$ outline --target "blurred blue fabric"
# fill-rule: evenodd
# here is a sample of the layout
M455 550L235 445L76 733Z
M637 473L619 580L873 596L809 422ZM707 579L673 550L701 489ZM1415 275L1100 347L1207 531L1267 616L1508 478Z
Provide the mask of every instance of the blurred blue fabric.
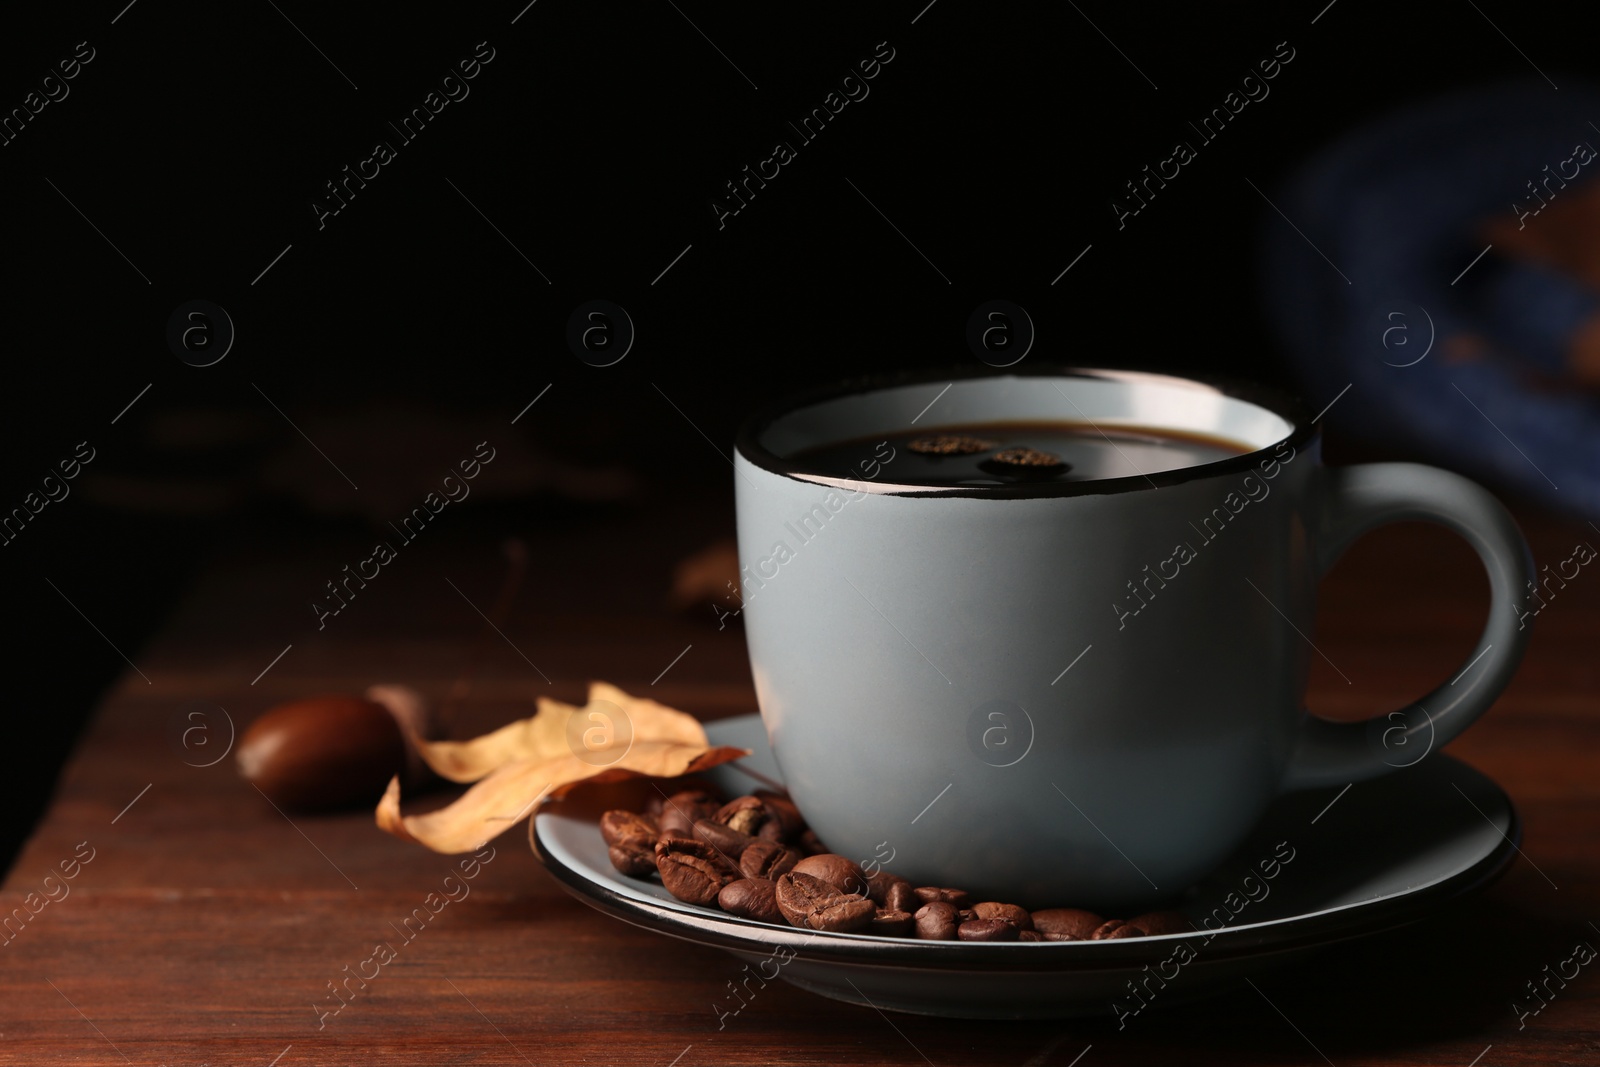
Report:
M1592 393L1559 381L1570 336L1600 307L1598 296L1576 278L1487 252L1481 226L1496 215L1530 227L1557 221L1519 215L1539 205L1526 183L1541 181L1581 144L1600 145L1600 134L1589 118L1600 118L1600 90L1567 84L1558 92L1540 81L1481 88L1414 106L1352 131L1303 166L1274 200L1294 226L1270 210L1264 219L1262 286L1270 317L1315 408L1321 408L1350 385L1326 417L1341 433L1399 448L1565 512L1600 518L1600 406ZM1600 161L1590 162L1551 201L1600 176ZM1466 334L1482 338L1482 359L1462 358Z

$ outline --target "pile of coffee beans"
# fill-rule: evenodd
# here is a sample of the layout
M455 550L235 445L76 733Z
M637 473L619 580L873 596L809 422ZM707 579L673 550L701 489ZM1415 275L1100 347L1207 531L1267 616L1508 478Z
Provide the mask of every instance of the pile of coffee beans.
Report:
M716 907L738 917L814 930L945 941L994 942L1104 940L1192 931L1193 927L1182 915L1171 911L1152 912L1129 919L1110 919L1077 907L1029 911L1015 904L974 900L968 892L955 888L920 886L880 868L868 874L855 862L827 851L787 796L763 790L725 802L707 789L692 789L653 798L642 813L615 809L604 813L599 823L613 865L624 874L645 879L656 873L669 894L688 903Z

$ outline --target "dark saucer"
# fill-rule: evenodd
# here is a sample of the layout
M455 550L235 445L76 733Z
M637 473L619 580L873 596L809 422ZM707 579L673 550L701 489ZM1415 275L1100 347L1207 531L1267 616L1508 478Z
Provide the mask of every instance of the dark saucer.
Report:
M531 846L566 889L593 906L637 926L721 949L818 995L883 1009L971 1018L1038 1018L1127 1012L1139 1007L1126 983L1133 982L1153 1005L1206 997L1330 943L1369 935L1422 918L1446 901L1483 888L1513 859L1521 826L1509 799L1493 781L1449 756L1434 754L1412 767L1347 788L1292 793L1279 799L1236 853L1192 892L1180 909L1205 930L1195 933L1105 941L981 944L815 932L755 922L677 901L656 882L625 877L611 866L596 823L604 809L641 805L649 785L638 780L583 790L545 807L530 824ZM780 781L759 717L751 714L707 724L710 742L751 748L754 755L706 774L731 797L761 786L739 766Z

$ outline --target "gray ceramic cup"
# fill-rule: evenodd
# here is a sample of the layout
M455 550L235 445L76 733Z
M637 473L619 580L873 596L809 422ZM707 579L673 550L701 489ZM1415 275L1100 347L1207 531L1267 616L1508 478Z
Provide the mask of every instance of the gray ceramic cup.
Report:
M953 886L1027 906L1086 906L1121 915L1175 900L1230 853L1281 791L1352 784L1418 763L1480 716L1510 681L1529 635L1516 607L1533 577L1531 556L1511 516L1487 491L1453 473L1403 462L1324 468L1312 417L1296 402L1270 391L1130 371L1052 370L855 385L795 400L752 418L740 432L734 461L743 613L762 720L791 795L829 849L925 885ZM1462 535L1482 559L1491 587L1490 615L1474 652L1432 692L1400 710L1361 723L1334 724L1304 711L1318 579L1352 541L1375 526L1404 519L1436 522ZM997 421L1042 420L1163 429L1230 439L1250 452L1185 469L1093 481L934 488L897 484L889 433ZM806 448L861 439L862 459L836 474L809 473L789 459Z

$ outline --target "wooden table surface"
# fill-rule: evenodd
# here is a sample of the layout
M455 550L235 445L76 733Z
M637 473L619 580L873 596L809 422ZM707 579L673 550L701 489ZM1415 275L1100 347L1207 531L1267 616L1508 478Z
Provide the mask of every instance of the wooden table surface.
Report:
M402 680L438 697L465 664L482 622L448 583L487 607L503 570L496 536L439 534L430 544L421 539L320 633L304 604L364 544L238 544L210 565L156 642L109 693L64 772L57 796L0 891L7 914L64 861L93 857L0 951L0 1064L680 1064L1172 1064L1600 1064L1600 966L1587 967L1522 1027L1511 1005L1582 940L1600 947L1600 654L1600 575L1586 569L1547 605L1520 675L1497 707L1450 750L1505 786L1525 818L1524 856L1484 895L1402 931L1337 946L1244 992L1184 1008L1147 1013L1121 1033L1111 1019L1012 1024L884 1015L772 983L720 1031L713 1005L740 968L730 957L618 923L565 894L532 857L521 828L501 838L467 899L450 905L358 997L319 1027L330 981L353 969L454 869L453 861L380 834L367 812L287 820L236 774L231 756L211 766L173 741L168 723L189 700L215 702L238 728L281 700ZM533 694L579 699L590 677L641 690L689 645L651 694L708 719L755 709L741 632L664 607L669 564L725 529L727 506L692 498L639 514L521 522L533 564L505 635L552 680L547 686L514 649L494 642L459 726L471 733L528 712ZM1482 573L1465 545L1430 527L1392 527L1362 541L1326 580L1315 640L1351 683L1316 659L1309 705L1330 716L1356 718L1397 708L1454 671L1470 651L1488 600ZM1555 563L1600 534L1580 523L1524 517L1537 561ZM227 743L227 722L214 719L215 746Z

